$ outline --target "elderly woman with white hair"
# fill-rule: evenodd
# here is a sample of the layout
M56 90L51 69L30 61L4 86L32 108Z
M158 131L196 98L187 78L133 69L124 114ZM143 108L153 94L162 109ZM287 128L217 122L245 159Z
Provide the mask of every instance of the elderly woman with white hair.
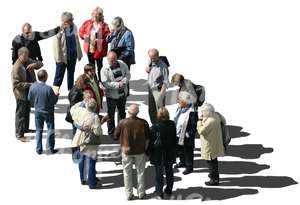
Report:
M84 45L83 45L85 53L87 54L88 60L90 64L97 65L97 76L99 81L101 81L101 69L103 65L103 58L107 55L108 47L107 37L110 35L110 32L108 24L104 22L104 17L102 8L98 7L97 7L92 10L91 19L86 20L82 25L79 30L79 34L81 39L84 40Z
M211 104L205 103L201 108L202 116L197 125L197 129L200 136L201 148L201 155L203 159L207 162L209 169L209 175L210 181L204 183L208 186L214 186L219 184L218 157L224 156L224 150L223 143L221 126L221 122L225 122L224 117L217 113L216 113L214 108Z
M176 112L174 120L176 125L177 144L177 155L181 161L175 165L175 169L176 168L186 167L183 173L185 175L190 174L193 170L194 152L196 128L198 119L198 113L194 109L193 103L194 101L193 97L187 92L183 91L179 93L178 100L179 106Z
M94 189L99 188L100 184L96 176L96 170L95 168L97 156L97 146L99 145L94 145L86 144L86 130L92 130L96 137L102 135L101 123L99 117L96 112L97 102L92 98L85 102L85 107L81 106L82 102L80 102L71 107L70 113L75 124L76 124L77 130L72 142L72 147L78 147L79 145L80 151L80 155L79 166L81 185L88 185L90 189Z
M67 75L68 73L67 80L68 89L70 91L74 84L74 76L77 59L79 62L82 58L82 54L76 25L73 22L73 17L72 13L68 12L63 12L61 16L62 25L62 29L54 38L53 46L54 50L54 54L56 65L56 71L53 86L60 87L62 83L64 78L65 71L67 68Z
M107 38L108 42L112 44L111 45L110 49L115 52L116 52L119 60L122 60L128 67L130 71L130 66L135 63L135 54L134 50L135 48L135 44L134 37L131 30L130 30L125 26L122 18L120 17L115 17L112 23L112 27L113 27L111 35Z

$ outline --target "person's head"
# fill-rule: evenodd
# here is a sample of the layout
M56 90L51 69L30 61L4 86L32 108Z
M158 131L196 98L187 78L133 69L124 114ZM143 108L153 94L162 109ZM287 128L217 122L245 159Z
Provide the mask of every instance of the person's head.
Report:
M23 64L26 63L29 59L29 52L28 48L24 47L21 47L18 51L18 57L22 64L23 62Z
M155 63L159 61L159 51L157 49L153 48L151 49L149 49L148 54L149 58L152 63L154 62Z
M63 12L61 16L61 20L63 25L65 26L69 26L73 24L73 14L69 12Z
M92 15L92 21L95 22L100 22L104 20L103 9L99 7L97 7L93 9L92 12L91 17Z
M48 74L46 70L42 69L43 70L39 70L37 74L38 80L42 82L46 82L48 77Z
M121 17L115 17L112 22L113 31L114 30L118 31L125 27L123 20Z
M136 117L139 112L139 106L137 104L133 104L128 107L128 112L130 116Z
M177 86L183 85L182 84L184 81L184 76L180 74L176 73L172 76L171 83L173 84Z
M28 38L32 37L32 26L28 23L26 23L22 25L22 33L25 38Z
M93 96L93 95L91 91L89 90L87 90L83 92L83 98L84 102L86 102L94 97Z
M188 106L192 104L194 101L193 96L189 93L185 91L181 91L180 93L179 91L178 100L179 106L183 108Z
M116 64L117 60L117 54L115 52L111 51L110 51L107 56L107 60L109 65L111 66L115 64Z
M86 64L84 67L84 74L85 74L90 78L94 78L96 74L95 65L91 64Z
M76 80L74 86L78 88L79 89L84 89L87 78L87 75L85 74L83 74L79 76Z
M97 107L97 103L96 103L95 99L92 98L87 101L86 102L86 109L91 112L95 112Z
M169 120L169 113L166 107L163 107L159 108L159 109L157 113L157 120L160 121L165 121Z
M214 109L213 105L212 105L208 103L204 103L201 107L201 112L203 117L207 117L212 116L213 113L215 113L215 109Z

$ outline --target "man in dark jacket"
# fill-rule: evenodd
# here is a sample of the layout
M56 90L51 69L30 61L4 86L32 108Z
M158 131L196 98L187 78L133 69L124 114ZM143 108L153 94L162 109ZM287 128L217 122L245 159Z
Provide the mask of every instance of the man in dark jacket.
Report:
M139 109L136 104L132 104L128 109L129 117L120 121L116 129L114 134L116 138L120 140L120 143L122 151L122 161L124 177L124 182L127 200L133 200L133 181L132 177L133 165L135 165L137 172L137 187L138 197L142 200L145 196L145 173L146 157L145 159L146 142L149 137L150 133L149 126L146 120L138 118L137 116Z
M31 104L34 105L35 111L36 136L36 144L37 142L36 150L37 154L42 154L43 150L42 145L42 138L43 128L44 122L46 122L48 131L47 136L47 145L46 149L47 149L46 153L51 154L55 153L54 147L55 143L54 120L54 114L55 104L57 103L58 97L50 86L46 85L45 82L47 81L48 75L45 70L40 70L37 75L39 82L34 83L30 88L28 96L28 100L30 100Z
M12 63L14 64L15 62L18 58L18 49L22 47L27 47L29 51L29 58L33 59L34 60L43 61L40 48L38 41L45 39L46 39L55 35L60 31L60 27L59 26L51 30L43 32L32 31L32 27L29 23L25 23L22 27L22 34L18 35L13 39L12 44Z

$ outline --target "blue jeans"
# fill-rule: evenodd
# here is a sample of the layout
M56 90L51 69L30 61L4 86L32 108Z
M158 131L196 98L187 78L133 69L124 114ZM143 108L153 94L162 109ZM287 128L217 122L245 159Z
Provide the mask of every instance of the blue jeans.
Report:
M81 182L87 181L88 184L90 188L94 187L97 185L96 170L95 168L96 164L96 160L90 157L86 156L82 154L80 154L81 158L80 156L79 166L80 178Z
M74 76L76 63L76 59L72 59L67 61L67 64L63 63L56 63L56 71L53 85L56 86L60 87L62 83L64 78L65 71L67 68L67 79L68 91L69 89L70 91L74 84Z
M55 137L54 118L54 113L47 113L35 112L35 116L36 136L36 152L39 154L41 154L43 149L42 144L42 137L44 122L46 122L47 128L47 137L46 150L52 152L54 151L55 141Z

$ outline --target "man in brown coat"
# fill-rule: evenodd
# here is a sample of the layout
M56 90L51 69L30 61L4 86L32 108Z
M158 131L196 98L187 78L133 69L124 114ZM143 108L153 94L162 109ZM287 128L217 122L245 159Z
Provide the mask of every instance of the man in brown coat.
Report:
M43 63L39 61L34 61L29 58L29 50L25 47L21 47L18 51L18 58L14 64L12 70L11 74L11 78L13 90L16 100L15 126L16 138L23 142L27 142L26 138L24 137L24 133L29 132L29 128L30 108L30 103L27 98L29 88L36 80L36 78L34 70L41 68L43 65Z
M117 139L119 139L122 151L122 160L124 180L125 189L127 197L127 200L132 200L134 196L133 193L133 181L132 177L133 165L135 165L137 172L137 191L139 199L142 199L146 196L145 189L144 177L146 161L145 157L146 143L149 138L150 134L149 126L146 120L138 118L137 115L139 111L138 105L134 104L128 108L129 117L120 121L116 129L114 134Z

